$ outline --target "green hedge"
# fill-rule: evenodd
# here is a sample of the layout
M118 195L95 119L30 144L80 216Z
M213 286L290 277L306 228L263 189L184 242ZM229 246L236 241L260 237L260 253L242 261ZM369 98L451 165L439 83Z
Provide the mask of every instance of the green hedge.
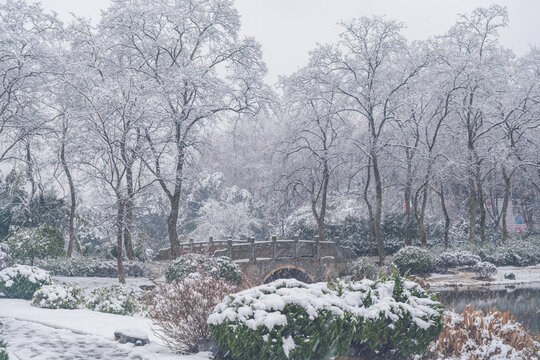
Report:
M87 301L87 306L90 310L123 315L130 315L137 311L139 307L138 301L135 295L132 291L116 286L110 287L102 287L92 290L91 295Z
M208 322L212 333L224 355L232 360L263 359L329 359L336 355L347 355L351 346L361 349L363 353L373 357L378 354L402 357L422 353L431 341L437 338L442 329L442 316L443 306L417 284L402 277L396 272L392 276L374 281L365 279L357 282L320 283L308 285L293 279L277 281L228 296L222 303L217 305Z
M82 307L85 302L84 294L81 288L74 284L68 285L45 285L35 292L32 298L32 305L42 308L57 309L76 309Z
M14 298L31 299L34 293L44 285L48 285L51 284L51 279L48 272L37 267L22 265L15 265L0 271L0 292L9 298Z
M410 273L411 274L425 274L434 270L434 261L433 257L428 250L413 246L406 246L398 251L394 256L393 262L402 274Z
M345 284L340 296L352 307L357 319L357 328L353 342L354 346L364 348L364 352L371 352L373 357L375 353L390 354L400 357L405 357L424 352L430 342L436 339L442 330L443 326L442 320L443 306L428 293L416 283L402 277L395 271L391 276L381 278L374 282L365 281Z
M336 355L346 355L355 330L353 314L344 312L339 305L342 301L323 283L309 285L291 279L289 280L278 280L272 283L247 290L228 297L218 305L208 320L210 329L220 348L229 358L238 360L265 359L329 359Z

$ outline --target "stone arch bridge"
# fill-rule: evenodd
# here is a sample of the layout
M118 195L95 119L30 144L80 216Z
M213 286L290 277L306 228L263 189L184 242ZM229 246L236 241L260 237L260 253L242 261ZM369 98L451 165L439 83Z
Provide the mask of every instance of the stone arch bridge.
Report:
M234 240L230 238L226 240L220 240L214 241L212 237L207 241L195 241L191 239L186 243L181 243L181 252L186 253L191 252L212 254L216 256L227 256L238 264L246 275L256 284L266 283L279 278L294 278L309 283L313 282L326 281L337 276L346 266L347 262L356 257L350 248L342 246L339 241L320 241L317 237L313 240L301 240L297 237L290 240L279 240L275 237L262 241L255 241L253 237L246 240ZM158 254L162 259L167 254Z

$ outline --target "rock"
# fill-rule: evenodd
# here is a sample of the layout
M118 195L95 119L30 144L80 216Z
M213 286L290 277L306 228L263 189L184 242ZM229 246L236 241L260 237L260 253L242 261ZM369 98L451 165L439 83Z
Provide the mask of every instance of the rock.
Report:
M121 329L114 332L115 339L122 343L122 344L127 343L132 343L138 346L144 346L150 342L146 333L141 331L130 329Z
M516 279L516 277L514 273L505 273L504 276L505 279L514 280Z
M215 357L219 352L219 350L216 341L213 339L200 339L202 340L198 340L196 344L198 353L199 352L211 352Z
M148 284L150 285L140 285L139 288L144 291L150 291L155 289L156 287L156 285L152 284Z

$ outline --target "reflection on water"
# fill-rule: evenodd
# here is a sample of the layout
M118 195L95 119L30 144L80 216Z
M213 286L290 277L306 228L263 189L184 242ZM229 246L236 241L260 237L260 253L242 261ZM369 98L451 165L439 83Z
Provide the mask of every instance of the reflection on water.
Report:
M479 308L485 311L493 307L497 307L502 311L510 311L514 316L516 320L524 324L533 332L540 332L540 289L529 289L525 288L513 289L509 288L505 290L494 290L482 289L455 291L442 291L438 293L438 297L441 302L450 308L454 308L456 312L461 312L467 304L472 304L474 308Z

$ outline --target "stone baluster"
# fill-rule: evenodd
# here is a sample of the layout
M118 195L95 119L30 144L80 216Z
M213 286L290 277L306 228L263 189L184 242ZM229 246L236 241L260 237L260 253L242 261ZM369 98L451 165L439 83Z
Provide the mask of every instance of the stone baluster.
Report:
M273 252L273 259L277 259L277 238L276 236L272 236L272 240Z

